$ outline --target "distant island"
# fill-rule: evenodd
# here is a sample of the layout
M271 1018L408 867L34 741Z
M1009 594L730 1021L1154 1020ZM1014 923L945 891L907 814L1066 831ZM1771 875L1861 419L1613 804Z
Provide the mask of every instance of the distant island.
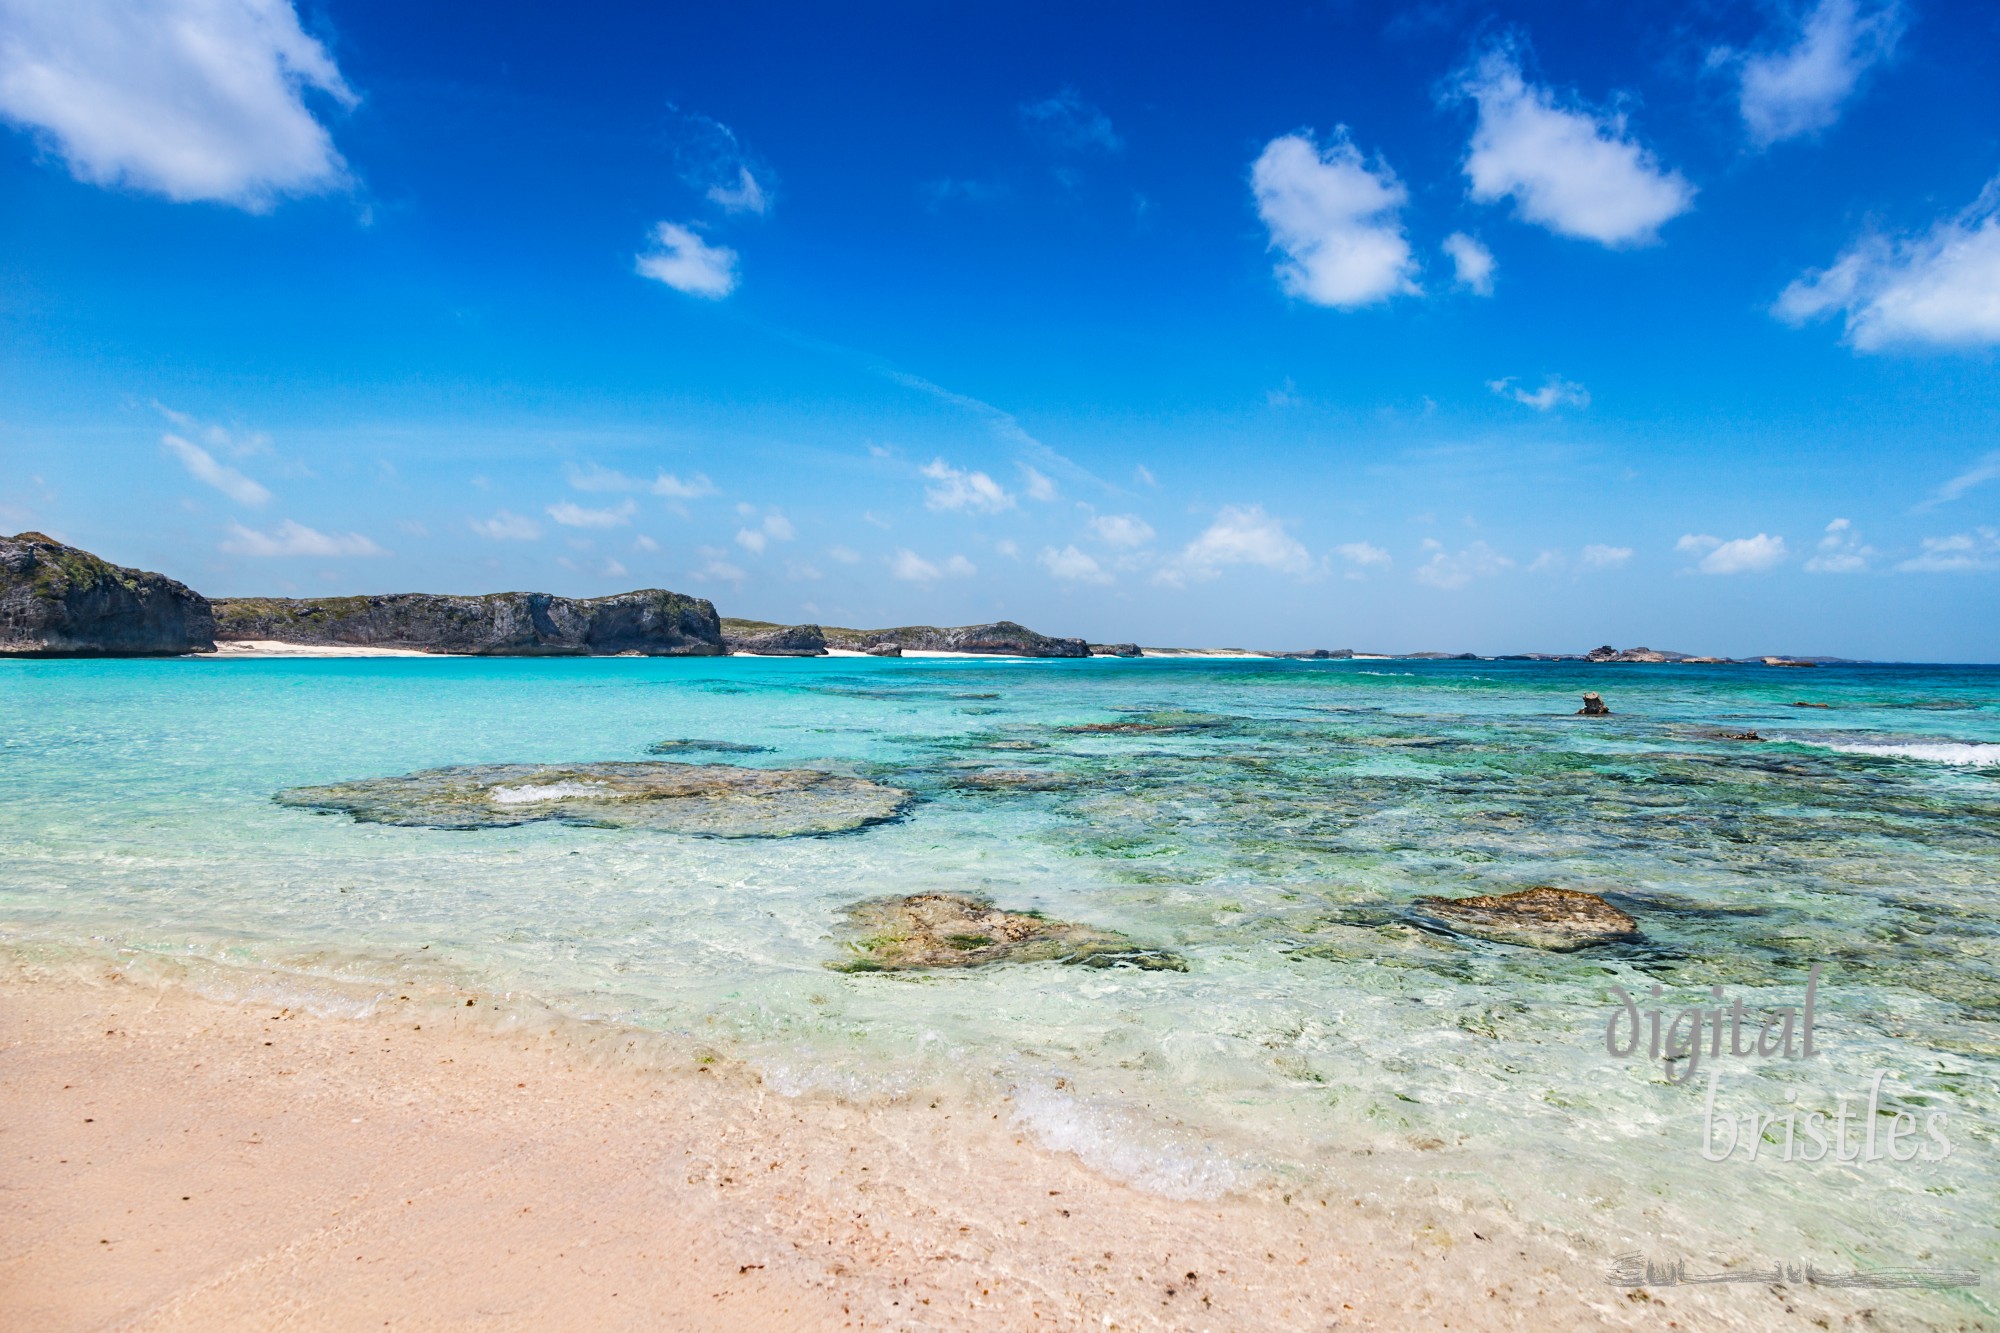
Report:
M1011 621L960 627L920 625L863 629L721 617L709 600L654 588L585 599L529 591L470 595L408 593L309 598L208 598L162 574L123 567L34 531L0 539L0 657L145 657L213 653L222 645L256 645L477 656L775 656L955 654L1044 658L1233 657L1318 661L1355 659L1578 662L1597 664L1748 664L1807 668L1851 659L1781 655L1729 658L1606 645L1581 654L1367 653L1350 649L1272 650L1152 647L1046 635Z

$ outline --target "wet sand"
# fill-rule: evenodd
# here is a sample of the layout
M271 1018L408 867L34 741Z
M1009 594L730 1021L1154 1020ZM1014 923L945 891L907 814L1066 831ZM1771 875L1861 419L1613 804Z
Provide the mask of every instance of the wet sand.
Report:
M1638 1295L1604 1285L1602 1260L1519 1226L1380 1196L1177 1201L1132 1189L1026 1139L1000 1108L927 1096L870 1107L770 1093L753 1073L708 1053L647 1064L636 1033L496 1031L482 1006L387 1006L373 1019L320 1016L108 978L101 982L10 980L0 985L0 1326L23 1329L276 1327L799 1329L1786 1328L1815 1314L1852 1328L1856 1311L1751 1288Z

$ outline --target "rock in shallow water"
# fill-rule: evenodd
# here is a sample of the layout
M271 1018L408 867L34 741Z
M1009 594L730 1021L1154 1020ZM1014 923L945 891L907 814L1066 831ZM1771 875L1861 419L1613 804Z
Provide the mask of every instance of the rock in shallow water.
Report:
M749 754L770 752L774 747L718 740L684 739L671 739L657 742L648 747L648 752L654 754L666 754L699 752Z
M768 770L661 762L610 762L563 765L483 765L440 768L398 776L285 790L274 798L280 805L351 815L357 822L462 830L512 826L546 820L591 827L648 829L721 838L812 836L850 831L897 817L911 801L910 793L863 779L807 770Z
M1457 932L1499 942L1565 952L1597 944L1636 938L1639 929L1634 919L1596 895L1580 891L1542 886L1504 895L1485 895L1454 899L1423 897L1415 901L1417 912L1441 922Z
M1083 925L1047 919L1035 913L1010 913L968 894L928 893L866 900L844 909L848 921L842 933L850 956L827 966L846 972L896 971L984 966L992 963L1053 961L1096 968L1128 966L1148 970L1187 970L1186 961L1175 953L1138 946L1124 936Z

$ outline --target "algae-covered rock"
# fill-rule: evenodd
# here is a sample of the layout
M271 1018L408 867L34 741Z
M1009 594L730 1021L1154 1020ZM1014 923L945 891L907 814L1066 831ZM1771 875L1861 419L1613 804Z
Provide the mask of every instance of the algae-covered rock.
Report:
M770 770L651 761L555 765L511 764L446 767L397 776L285 790L274 798L280 805L351 815L357 822L461 830L506 827L546 820L591 827L648 829L721 838L809 836L844 832L896 818L911 800L910 793L863 779L809 770Z
M1098 968L1129 966L1146 970L1186 971L1186 961L1175 953L1136 945L1124 936L1083 925L1048 919L1037 913L1007 912L979 898L956 893L926 893L867 900L845 908L846 924L840 933L848 956L827 966L846 972L896 971L975 967L1004 962L1056 962Z
M1190 734L1226 728L1234 723L1236 719L1210 714L1177 709L1146 712L1122 721L1072 725L1059 728L1063 733L1084 735L1099 734L1115 735L1124 734Z
M1485 895L1453 899L1423 896L1414 903L1418 914L1431 918L1460 933L1495 941L1554 951L1569 951L1597 944L1636 938L1639 926L1633 918L1596 895L1576 890L1540 886L1505 895Z
M102 656L161 656L214 651L214 619L209 601L175 580L159 574L113 565L90 553L33 531L0 539L0 656L53 657Z
M1079 779L1071 773L1045 769L1006 769L995 768L975 770L958 775L954 780L958 786L987 790L1048 791L1065 789L1078 785Z

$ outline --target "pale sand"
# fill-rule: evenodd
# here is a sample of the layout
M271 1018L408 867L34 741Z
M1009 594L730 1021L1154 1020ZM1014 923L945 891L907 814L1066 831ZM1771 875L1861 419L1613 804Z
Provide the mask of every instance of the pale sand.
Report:
M252 658L352 658L375 657L431 657L440 655L417 650L345 645L313 645L274 641L250 640L227 641L217 640L215 654L200 654L196 656L217 660Z
M301 1327L761 1329L1381 1329L1750 1328L1791 1326L1786 1300L1762 1288L1683 1289L1639 1299L1603 1284L1601 1256L1572 1254L1503 1222L1352 1198L1178 1202L1135 1190L1028 1142L994 1108L927 1096L876 1108L770 1093L749 1070L682 1057L670 1069L608 1060L637 1034L508 1035L478 1025L484 1011L390 1005L375 1019L319 1017L109 979L100 984L13 980L0 985L0 1327L24 1329Z

